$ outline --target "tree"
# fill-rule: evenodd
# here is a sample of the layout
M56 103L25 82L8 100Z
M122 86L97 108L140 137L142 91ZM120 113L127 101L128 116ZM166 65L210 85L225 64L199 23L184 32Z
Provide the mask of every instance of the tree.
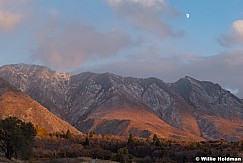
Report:
M158 138L157 134L154 134L153 137L153 141L159 140L158 139Z
M83 145L85 146L89 146L90 144L89 138L87 137L86 137L84 142Z
M134 142L134 138L132 134L130 134L128 140L128 144L130 144Z
M29 158L31 155L34 139L36 132L34 127L32 123L26 123L20 120L15 117L10 117L0 121L0 147L1 149L4 153L7 158L10 159L14 156L16 157L19 156L25 159Z
M65 135L65 138L70 139L71 137L71 133L69 129L68 129Z
M88 132L88 137L90 138L94 138L93 137L95 134L95 132L90 132L89 134Z
M35 127L36 132L36 136L44 137L49 136L49 135L46 129L44 128L42 128L37 125Z
M158 139L156 140L155 141L155 146L160 146L161 144L160 140Z
M157 135L155 134L154 133L153 140L153 144L157 146L160 146L161 143Z
M128 149L125 147L121 148L118 149L116 157L117 157L117 161L122 162L120 163L124 163L128 162L128 158L129 160L128 155L129 152Z
M125 147L121 148L119 148L117 152L118 154L123 155L127 155L128 153L128 149Z

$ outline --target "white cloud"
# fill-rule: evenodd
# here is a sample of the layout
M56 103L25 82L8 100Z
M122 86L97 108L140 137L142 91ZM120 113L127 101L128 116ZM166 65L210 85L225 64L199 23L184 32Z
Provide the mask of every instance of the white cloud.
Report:
M90 59L99 59L103 57L107 57L112 56L118 54L120 50L127 47L132 45L133 43L129 36L126 35L123 31L115 30L108 32L104 33L98 32L95 28L88 26L83 26L77 23L71 22L66 23L62 22L54 21L43 28L44 30L38 34L38 47L34 50L34 54L32 57L32 59L38 60L50 66L58 68L75 68L86 61Z
M223 46L229 47L237 45L243 45L243 20L236 20L236 22L235 20L231 26L231 30L229 34L224 35L219 38L219 43Z
M239 37L243 38L243 20L238 20L234 22L232 26L234 34L239 36Z
M0 32L3 32L11 30L19 24L22 18L22 15L18 14L11 10L11 6L13 6L7 1L0 1ZM15 3L14 1L13 3Z
M13 29L20 21L22 17L22 16L18 14L14 14L1 11L0 12L0 31L8 31Z
M145 7L152 7L160 5L165 2L163 1L165 0L107 0L107 1L109 4L117 6L118 5L122 3L132 3L144 6Z
M126 21L131 24L134 28L147 32L151 34L159 37L163 39L167 37L179 37L183 35L185 31L179 30L181 31L174 31L171 26L163 21L163 16L172 16L172 17L179 14L179 13L176 9L169 5L163 0L107 0L107 3L110 4L116 13L118 17Z

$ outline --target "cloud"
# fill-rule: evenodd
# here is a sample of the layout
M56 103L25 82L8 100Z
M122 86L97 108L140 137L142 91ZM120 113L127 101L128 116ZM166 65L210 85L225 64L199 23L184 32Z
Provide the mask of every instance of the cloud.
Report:
M141 5L145 7L152 7L158 5L165 2L163 1L165 0L107 0L107 1L109 4L117 6L118 5L122 3L127 2L133 3Z
M7 11L12 7L9 7L9 2L4 1L0 1L0 32L10 31L11 30L17 26L20 22L22 18L22 15L15 13L11 11Z
M38 47L34 50L34 54L32 55L32 59L38 60L50 66L53 66L57 68L75 68L86 61L90 59L100 59L106 57L112 56L118 54L121 49L131 46L133 43L129 36L127 36L124 32L119 30L115 30L107 32L99 32L94 28L90 26L84 26L77 23L71 22L62 22L54 21L43 28L45 29L38 34Z
M20 21L22 17L21 15L8 13L0 11L0 31L7 31L11 30L18 24L19 24Z
M235 20L231 26L231 30L230 33L222 36L218 39L219 42L222 46L229 47L237 45L243 45L243 20L236 20L236 22Z
M171 6L170 6L163 0L106 0L107 3L113 8L116 13L118 17L130 23L135 28L140 30L145 31L153 35L158 36L162 39L169 37L178 37L183 36L184 32L185 31L179 30L181 31L174 31L171 26L166 23L162 20L163 16L175 16L179 14L179 13L176 9Z
M243 66L243 51L239 50L235 50L233 51L227 51L214 56L206 56L208 57L199 56L188 53L180 54L172 56L162 57L154 56L156 57L150 59L145 57L143 61L140 55L140 59L135 58L125 61L119 61L112 63L108 63L101 65L94 66L93 68L89 67L89 71L102 72L110 72L121 75L126 76L143 77L141 78L154 76L166 81L167 82L173 82L184 76L190 76L200 80L206 80L218 83L225 88L235 88L231 90L238 90L231 93L236 93L239 97L243 98L243 78L242 74ZM84 67L82 71L86 71Z

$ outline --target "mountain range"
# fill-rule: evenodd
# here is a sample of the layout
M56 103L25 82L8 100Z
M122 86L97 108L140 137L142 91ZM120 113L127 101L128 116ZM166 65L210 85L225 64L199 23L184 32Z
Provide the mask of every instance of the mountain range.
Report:
M207 81L199 81L193 78L186 76L173 83L166 83L160 79L152 77L148 78L142 78L124 77L110 73L99 74L90 72L86 72L75 75L67 73L53 71L47 67L35 65L19 64L7 65L0 67L0 77L11 84L14 87L26 94L60 118L68 122L80 131L85 133L92 131L103 134L129 135L130 133L136 136L147 137L156 133L159 137L164 138L183 140L192 140L197 141L206 140L225 139L231 141L235 141L243 139L243 101L217 84Z

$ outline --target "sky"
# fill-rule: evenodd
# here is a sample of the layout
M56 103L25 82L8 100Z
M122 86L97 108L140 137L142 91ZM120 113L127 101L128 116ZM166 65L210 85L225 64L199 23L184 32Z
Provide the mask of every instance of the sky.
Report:
M174 82L185 76L190 76L199 80L213 81L243 99L243 0L237 0L124 0L10 0L0 0L0 65L22 63L44 65L58 71L65 71L73 73L78 73L88 71L100 73L109 72L124 76L130 76L142 78L151 77L157 77L166 82Z

